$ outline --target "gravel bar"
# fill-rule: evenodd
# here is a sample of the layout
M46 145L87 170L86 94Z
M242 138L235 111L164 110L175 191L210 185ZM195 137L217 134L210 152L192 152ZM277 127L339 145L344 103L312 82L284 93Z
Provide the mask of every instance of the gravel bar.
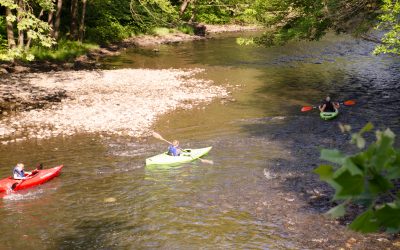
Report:
M179 108L189 109L201 103L211 102L215 98L226 98L229 93L224 87L215 85L212 81L195 78L195 75L203 71L202 69L185 70L177 69L154 70L150 69L119 69L117 70L76 71L66 71L42 73L30 73L23 76L25 82L32 87L52 91L65 91L65 98L44 109L36 109L19 112L14 115L3 116L0 121L0 139L4 145L9 142L33 138L41 139L57 136L69 136L79 133L98 133L112 135L124 135L138 137L146 135L158 116Z

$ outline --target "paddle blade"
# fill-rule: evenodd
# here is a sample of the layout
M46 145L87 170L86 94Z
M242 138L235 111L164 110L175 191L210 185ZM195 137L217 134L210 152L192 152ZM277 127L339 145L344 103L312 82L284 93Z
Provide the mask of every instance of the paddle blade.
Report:
M311 110L314 108L311 106L305 106L301 108L301 112L306 112Z
M153 131L152 134L153 137L160 140L164 140L164 139L161 135L156 132Z
M355 100L348 100L342 103L347 106L355 105L356 104Z
M170 144L172 143L170 142L165 139L159 134L158 133L153 131L152 134L154 138L164 141Z
M212 160L208 160L200 158L198 158L201 162L206 164L213 165L214 165L214 162Z

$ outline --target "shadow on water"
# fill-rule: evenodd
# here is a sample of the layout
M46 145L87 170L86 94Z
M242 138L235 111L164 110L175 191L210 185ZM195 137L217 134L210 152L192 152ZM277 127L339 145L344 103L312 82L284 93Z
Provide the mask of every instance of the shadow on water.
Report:
M381 242L382 235L369 235L368 239L356 233L345 230L345 222L339 227L336 221L328 218L323 218L322 215L335 205L332 201L334 191L327 183L320 181L318 176L311 171L324 162L319 159L321 148L332 149L336 148L348 154L356 151L355 146L349 144L350 138L349 134L342 134L336 125L346 119L347 113L343 112L335 121L321 121L317 115L311 116L293 116L277 121L265 118L263 123L250 122L241 126L252 137L259 138L263 141L268 141L274 144L283 145L282 156L274 157L266 162L264 172L265 181L264 188L269 196L269 210L266 214L273 214L275 210L279 210L293 237L301 247L324 249L334 245L343 245L345 240L351 237L355 238L362 249L375 249L392 246L390 242ZM270 153L266 147L263 154L267 155Z
M255 92L256 97L253 104L264 108L266 117L256 122L249 121L241 128L252 136L260 137L268 141L274 141L288 149L292 159L277 159L271 164L273 171L282 174L290 172L292 173L301 174L302 178L289 179L282 186L290 191L311 190L316 177L309 173L320 163L319 154L321 148L339 148L351 153L355 148L349 145L349 135L341 134L337 124L341 123L351 125L354 132L358 130L370 121L380 130L389 127L395 132L400 133L400 110L395 106L400 98L400 86L398 79L400 59L383 56L377 57L370 55L373 44L355 41L338 41L334 46L326 40L314 46L308 54L300 49L300 55L304 53L307 57L293 55L280 57L279 61L283 61L287 64L273 71L265 70L258 77L263 84ZM328 94L335 100L355 99L357 104L350 107L342 106L340 116L332 121L322 121L319 117L317 108L304 114L300 112L301 105L317 105L322 98ZM271 120L271 106L278 106L289 114L278 122ZM326 55L329 59L316 64L311 61L317 58L323 59ZM303 182L303 187L299 187L298 181ZM293 106L296 102L299 106ZM323 48L327 44L331 45ZM310 178L314 180L310 182Z
M111 242L109 236L112 232L110 232L110 228L117 228L127 223L120 218L116 218L115 216L110 216L108 219L103 217L101 218L91 218L93 219L86 218L81 221L77 222L74 228L74 232L66 235L57 239L55 243L57 249L117 249L118 243Z

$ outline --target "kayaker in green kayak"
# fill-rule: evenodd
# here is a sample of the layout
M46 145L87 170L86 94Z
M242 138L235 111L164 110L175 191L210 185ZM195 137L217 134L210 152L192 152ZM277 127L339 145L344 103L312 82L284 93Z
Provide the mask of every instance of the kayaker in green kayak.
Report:
M168 150L168 155L174 156L178 156L180 155L182 150L181 149L179 146L179 141L175 140L173 140L172 144L169 145Z
M320 113L321 112L336 112L339 108L339 103L335 102L332 102L330 97L328 96L327 96L324 103L319 106Z

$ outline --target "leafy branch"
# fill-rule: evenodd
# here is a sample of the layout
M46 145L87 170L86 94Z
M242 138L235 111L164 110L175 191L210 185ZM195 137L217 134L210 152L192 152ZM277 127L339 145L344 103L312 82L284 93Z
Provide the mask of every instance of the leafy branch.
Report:
M363 232L374 232L383 229L391 233L400 232L400 194L398 185L400 178L400 150L393 148L395 135L389 128L384 131L375 131L376 141L372 143L365 149L366 143L363 134L369 132L373 129L373 125L369 122L357 133L352 134L351 142L357 146L361 151L353 155L344 155L340 151L325 149L321 150L321 159L334 163L340 167L336 167L329 165L321 165L313 171L320 176L321 180L325 181L335 189L335 195L332 199L341 203L327 212L331 216L337 218L346 215L346 208L350 203L355 203L363 205L364 211L356 217L350 225L351 229ZM349 132L352 128L347 125L341 125L342 132Z

